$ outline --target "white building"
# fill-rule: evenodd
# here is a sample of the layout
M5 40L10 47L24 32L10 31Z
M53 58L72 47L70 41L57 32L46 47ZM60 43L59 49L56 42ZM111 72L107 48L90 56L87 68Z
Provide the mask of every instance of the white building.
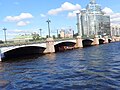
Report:
M120 36L120 25L116 24L112 24L111 27L111 36Z

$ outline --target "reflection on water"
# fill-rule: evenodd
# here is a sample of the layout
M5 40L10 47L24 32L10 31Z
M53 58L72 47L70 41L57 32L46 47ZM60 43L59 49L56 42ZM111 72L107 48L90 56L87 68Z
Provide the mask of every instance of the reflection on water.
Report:
M4 81L4 76L3 72L5 72L3 64L0 62L0 89L4 89L9 83L9 81L5 80Z
M7 62L1 62L0 65L0 89L7 90L72 90L119 90L120 88L120 47L119 42L115 43L105 44L104 45L89 47L81 49L77 49L69 51L51 54L46 54L46 55L28 58L24 58L14 61L11 60Z
M45 57L50 60L56 60L56 54L54 53L50 54L46 54Z
M4 63L0 62L0 72L3 72L4 71L3 64Z

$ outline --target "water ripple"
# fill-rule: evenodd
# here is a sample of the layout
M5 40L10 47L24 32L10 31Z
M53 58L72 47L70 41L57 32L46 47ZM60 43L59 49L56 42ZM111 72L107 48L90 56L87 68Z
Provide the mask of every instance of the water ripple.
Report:
M80 49L78 49L70 51L62 52L54 54L50 54L38 57L38 58L24 59L17 61L4 62L0 63L0 89L3 90L119 90L120 88L120 47L119 42L115 43L106 44L98 46L97 46Z

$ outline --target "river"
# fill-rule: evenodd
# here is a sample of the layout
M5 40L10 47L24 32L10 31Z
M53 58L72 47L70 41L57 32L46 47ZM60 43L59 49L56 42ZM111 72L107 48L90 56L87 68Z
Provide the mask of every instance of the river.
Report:
M102 45L89 47L81 49L70 50L68 51L55 53L53 54L49 54L41 56L37 56L29 58L23 58L15 61L11 60L6 62L0 62L0 90L120 90L120 42L116 42L114 43L104 44Z

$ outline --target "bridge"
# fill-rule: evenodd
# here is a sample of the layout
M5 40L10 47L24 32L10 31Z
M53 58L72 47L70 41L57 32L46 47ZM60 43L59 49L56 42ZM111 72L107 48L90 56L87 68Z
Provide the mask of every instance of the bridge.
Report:
M108 37L102 38L95 37L94 39L82 39L79 35L76 39L66 40L54 41L53 38L47 38L46 42L33 44L14 46L1 47L0 50L0 61L3 61L5 57L6 58L15 58L23 56L32 55L36 54L41 55L48 53L52 53L62 51L76 48L80 48L88 46L98 45L100 44L109 43L110 41L114 41L118 40L119 42L120 38L116 38L118 39L114 38L113 40L106 38Z

